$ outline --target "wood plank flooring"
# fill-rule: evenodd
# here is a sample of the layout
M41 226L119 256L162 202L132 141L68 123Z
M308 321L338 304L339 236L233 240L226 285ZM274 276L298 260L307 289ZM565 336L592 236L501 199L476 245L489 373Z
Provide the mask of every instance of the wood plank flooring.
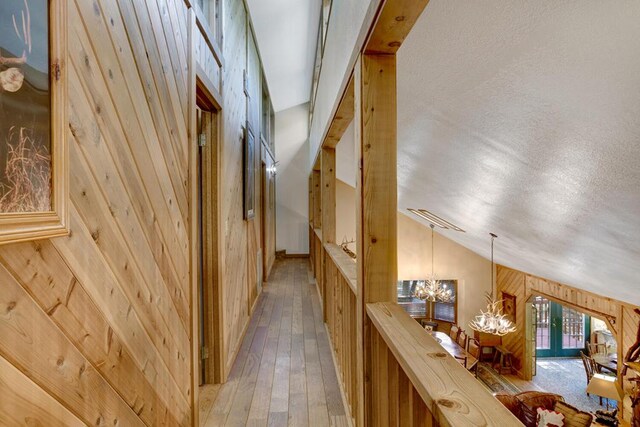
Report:
M342 426L349 426L335 371L317 292L309 273L307 259L287 259L276 261L269 281L265 286L258 302L227 383L215 388L204 386L205 396L216 396L212 404L210 398L200 400L201 426L207 426Z

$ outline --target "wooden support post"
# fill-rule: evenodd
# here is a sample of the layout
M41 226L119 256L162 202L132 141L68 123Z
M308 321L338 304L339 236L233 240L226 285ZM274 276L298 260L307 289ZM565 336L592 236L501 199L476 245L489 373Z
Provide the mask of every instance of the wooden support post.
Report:
M333 296L327 295L326 286L326 278L328 277L326 273L325 262L324 243L335 243L336 239L336 157L334 148L322 148L321 153L321 197L322 205L321 209L322 219L322 241L321 260L323 272L322 276L323 280L322 286L323 306L323 318L326 323L327 320L327 299Z
M396 133L397 123L396 58L394 54L363 54L357 61L354 72L355 82L355 119L356 157L359 162L356 192L356 218L358 278L357 299L357 346L358 380L361 402L356 418L357 425L371 425L368 417L372 414L371 365L372 358L371 325L366 313L366 304L373 302L395 302L397 298L396 288L397 276L397 183L396 168L397 148Z
M321 204L321 175L320 170L315 170L315 168L312 172L312 179L313 201L313 229L322 229Z

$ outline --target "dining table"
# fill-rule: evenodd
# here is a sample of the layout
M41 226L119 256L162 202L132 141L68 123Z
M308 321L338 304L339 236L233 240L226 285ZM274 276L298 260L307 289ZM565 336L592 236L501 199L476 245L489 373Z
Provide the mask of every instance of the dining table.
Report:
M603 369L611 372L617 374L618 371L617 356L616 354L595 354L591 356L595 363L601 370Z
M431 331L430 334L446 351L462 364L464 365L464 361L466 360L466 368L470 369L477 363L477 359L474 357L467 351L463 348L447 334L443 332L435 331Z

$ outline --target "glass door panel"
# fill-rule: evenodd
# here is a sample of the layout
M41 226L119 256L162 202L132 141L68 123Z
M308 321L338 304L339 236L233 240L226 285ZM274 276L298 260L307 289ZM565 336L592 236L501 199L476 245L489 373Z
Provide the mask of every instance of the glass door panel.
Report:
M536 315L536 348L538 357L551 357L551 324L550 319L551 315L550 310L550 303L548 299L538 296L536 296L533 303Z
M536 297L533 303L538 312L536 324L537 328L536 335L537 341L536 352L538 357L577 357L580 351L585 348L585 342L590 332L590 317L578 311L548 300L542 297Z

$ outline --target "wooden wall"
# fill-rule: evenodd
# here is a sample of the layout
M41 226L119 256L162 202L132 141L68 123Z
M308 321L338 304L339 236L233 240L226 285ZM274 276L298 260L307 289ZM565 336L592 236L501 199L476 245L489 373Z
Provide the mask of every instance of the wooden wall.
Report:
M191 374L189 261L188 138L188 79L185 58L187 46L187 10L182 1L82 0L68 2L69 152L71 213L69 237L0 247L0 313L0 363L2 375L13 374L11 389L36 391L33 400L25 394L19 414L3 404L0 408L2 424L10 411L22 424L32 417L43 425L66 424L72 416L91 425L188 425L191 421Z
M260 141L260 116L262 87L260 58L251 37L251 27L243 0L225 0L223 8L224 18L223 56L224 60L222 89L223 93L222 160L222 191L221 195L222 225L225 235L224 254L223 293L223 335L226 372L230 371L259 292L259 277L263 273L258 271L259 259L265 249L261 248L261 216L266 215L269 226L268 235L275 235L275 213L275 203L268 203L272 210L266 213L261 210L261 162L265 161L269 167L274 161L262 148ZM248 221L243 220L243 171L242 132L248 120L256 140L255 165L255 218ZM267 257L271 264L275 258L275 238L267 250ZM243 73L246 69L248 80L248 97L244 92Z
M194 421L192 337L192 309L197 306L192 299L190 257L193 242L189 234L192 202L189 195L191 119L190 60L197 52L189 46L190 12L184 0L68 0L69 145L70 189L70 235L63 238L0 246L0 425L190 425ZM223 341L226 371L230 369L257 295L256 277L260 214L251 222L242 220L242 156L241 129L248 115L241 74L247 65L246 50L248 23L242 0L225 0L224 68L222 72L221 175L222 254ZM256 204L260 203L260 146L256 152Z
M527 379L531 377L531 373L527 364L523 362L526 354L531 354L525 338L526 328L526 304L533 295L540 295L556 301L606 321L616 338L618 346L618 360L622 361L625 353L635 341L637 332L640 325L640 317L633 312L636 307L620 301L539 277L498 265L497 270L497 283L498 297L501 297L501 292L506 292L516 296L516 320L517 332L503 336L503 343L514 355L515 359L514 364L520 376ZM625 391L630 388L629 382L625 380ZM629 371L627 377L638 375ZM624 412L628 412L627 404Z

